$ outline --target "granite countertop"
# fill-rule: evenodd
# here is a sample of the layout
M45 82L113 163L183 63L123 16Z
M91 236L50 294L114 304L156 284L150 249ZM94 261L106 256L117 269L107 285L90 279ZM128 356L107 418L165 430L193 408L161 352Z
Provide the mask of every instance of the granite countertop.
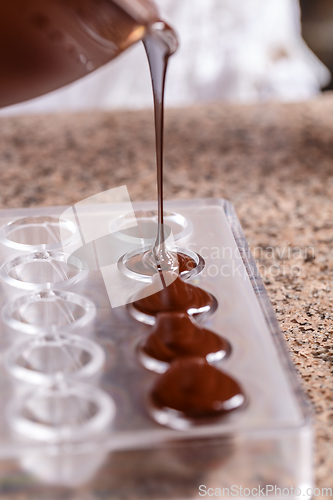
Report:
M333 94L326 94L306 103L286 104L271 103L249 106L218 104L182 109L171 109L166 111L165 163L165 198L224 197L233 202L250 245L253 251L303 385L313 405L316 433L316 477L318 486L333 487L333 309ZM1 118L0 151L0 207L6 208L70 204L104 190L126 184L133 200L155 199L156 193L152 111L102 112Z

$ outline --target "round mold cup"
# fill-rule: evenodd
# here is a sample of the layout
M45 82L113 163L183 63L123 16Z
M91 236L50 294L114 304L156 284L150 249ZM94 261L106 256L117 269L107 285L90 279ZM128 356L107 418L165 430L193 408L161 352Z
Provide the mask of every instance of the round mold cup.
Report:
M226 423L229 422L233 412L242 412L247 407L248 403L247 399L243 396L237 394L230 402L230 413L221 414L221 415L213 417L202 417L196 419L184 416L181 412L170 408L159 408L155 406L150 397L147 397L147 406L148 412L153 420L155 420L158 424L180 431L184 431L195 427L213 425L217 425L222 422Z
M60 383L52 387L38 387L22 396L14 398L8 405L6 411L7 421L14 432L29 439L51 444L60 443L73 443L86 440L98 435L107 429L114 418L116 411L115 403L107 393L92 385L77 383Z
M145 344L146 338L138 341L136 345L136 352L138 359L142 366L148 370L156 373L161 374L165 373L170 367L173 360L169 361L164 361L153 357L148 354L145 350ZM231 351L231 345L227 340L227 346L226 350L221 350L207 354L205 358L209 364L213 365L218 363L223 360L227 359L230 355ZM177 359L176 357L173 359Z
M72 382L89 381L89 383L97 383L102 372L105 361L105 354L102 348L96 343L92 341L75 335L61 334L55 334L51 335L38 336L16 343L7 350L5 355L4 362L5 369L18 384L31 384L39 386L51 387L63 380Z
M42 252L36 251L30 254L16 257L5 262L0 269L0 276L2 280L7 286L5 292L9 296L30 291L35 291L49 289L63 289L70 286L75 286L76 292L79 282L82 286L82 281L87 277L89 272L84 263L77 258L73 259L73 265L69 266L67 263L67 257L63 252Z
M123 215L112 221L109 226L110 232L115 232L138 225L140 228L140 223L151 222L158 223L158 214L156 210L149 211L139 211L135 212L135 218L132 213ZM174 241L177 241L187 236L193 231L193 223L180 214L173 212L165 211L163 215L165 225L169 226L172 232Z
M2 318L6 328L7 335L16 339L21 337L26 338L27 336L42 335L46 332L50 333L54 331L59 334L66 333L75 333L81 336L89 336L93 330L94 320L96 316L96 307L92 301L81 295L70 292L58 290L47 290L47 289L12 298L4 306L2 310Z
M153 283L153 276L159 272L157 268L150 267L145 273L144 266L142 272L137 272L135 269L138 257L142 256L143 260L147 255L149 260L153 261L153 257L148 255L153 253L151 247L147 247L131 251L121 257L118 262L118 269L126 276L135 280L147 283ZM199 275L205 267L205 260L198 254L188 249L176 247L168 251L173 254L179 253L191 259L195 267L180 273L180 277L185 280Z
M34 251L52 251L64 248L75 238L79 237L78 231L76 225L72 222L68 220L59 220L59 218L52 216L31 216L14 220L1 227L0 232L0 243L9 250L6 255L12 255L16 251L21 253L26 252L30 253Z
M125 276L142 282L151 283L154 275L159 271L155 268L155 261L152 254L152 248L155 244L156 236L150 241L146 240L147 245L142 249L141 242L141 238L138 244L138 248L124 254L118 261L118 268ZM152 222L156 224L156 229L158 222L158 215L157 211L152 210L150 211L137 211L134 218L132 214L125 214L112 221L109 227L111 232L114 233L136 226L138 230L139 234L146 234L145 224ZM164 212L164 225L170 228L172 235L172 240L176 241L186 237L193 231L193 223L183 216L174 212ZM205 265L203 258L198 254L188 249L174 246L168 250L171 253L181 253L191 259L194 265L192 268L181 273L182 278L185 279L198 275L203 269ZM142 257L143 266L140 265L141 271L138 270L138 258Z
M210 308L204 307L194 310L190 308L186 312L195 319L200 324L214 314L218 307L218 303L214 295L210 294L212 301L212 305ZM152 326L156 324L156 317L145 313L135 308L133 304L134 299L132 295L127 303L126 308L129 314L136 320L141 323Z
M152 295L159 293L161 290L160 286L161 282L160 276L155 275L153 279L153 283L147 287L144 288L136 294L129 296L126 306L126 309L133 318L139 322L152 326L156 324L156 314L160 312L171 312L169 311L157 310L155 315L149 314L136 308L134 304L141 294L140 298L146 298ZM211 299L211 305L205 305L201 307L195 308L189 304L186 310L178 310L175 312L186 313L200 324L212 315L213 315L219 306L216 298L212 293L207 292ZM163 273L164 283L167 287L172 284L176 276L176 279L178 274L167 272Z

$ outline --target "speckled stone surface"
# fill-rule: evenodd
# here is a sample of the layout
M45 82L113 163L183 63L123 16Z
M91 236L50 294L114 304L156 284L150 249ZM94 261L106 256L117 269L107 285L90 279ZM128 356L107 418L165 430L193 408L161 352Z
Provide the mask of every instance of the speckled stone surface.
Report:
M167 110L165 146L165 198L224 197L233 202L249 243L252 248L303 385L313 405L316 431L316 477L318 486L333 487L333 209L333 94L327 94L310 102L293 104L266 104L251 106L224 105L219 104L187 109ZM57 116L1 118L0 149L0 206L4 208L27 206L69 204L106 189L127 184L132 200L154 199L156 193L152 111L135 112L100 112Z

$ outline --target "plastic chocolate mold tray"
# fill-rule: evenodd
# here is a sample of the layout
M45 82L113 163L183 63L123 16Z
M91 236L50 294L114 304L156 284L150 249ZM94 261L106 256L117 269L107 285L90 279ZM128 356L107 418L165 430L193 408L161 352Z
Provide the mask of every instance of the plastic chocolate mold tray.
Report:
M103 274L98 270L67 270L63 254L74 240L77 249L78 229L73 221L59 220L66 207L0 211L0 257L2 269L0 288L2 311L1 321L0 414L0 495L8 491L22 498L52 499L52 491L65 494L67 498L88 498L178 500L199 498L199 491L239 491L249 488L244 496L251 496L252 489L269 485L289 491L282 498L294 498L295 488L300 488L304 497L312 486L312 436L310 418L273 311L231 203L223 200L168 201L165 208L177 247L196 253L203 259L201 272L187 281L211 293L219 305L212 314L196 319L203 326L222 336L231 346L231 353L214 364L241 384L247 399L246 406L214 421L188 427L181 430L158 424L152 417L148 407L148 393L159 374L147 370L139 361L138 349L153 327L132 318L126 306L111 307L110 300L127 299L148 284L122 273L116 261ZM80 214L89 223L99 219L113 232L131 223L131 215L124 215L122 205L101 204L84 206ZM155 203L133 204L138 221L156 221ZM106 292L105 276L113 283L114 297ZM275 498L280 495L269 489Z

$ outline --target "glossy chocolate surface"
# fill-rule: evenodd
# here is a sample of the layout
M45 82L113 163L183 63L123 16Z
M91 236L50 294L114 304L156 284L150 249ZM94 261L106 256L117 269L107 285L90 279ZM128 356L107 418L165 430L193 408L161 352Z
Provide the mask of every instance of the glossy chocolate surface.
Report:
M224 358L230 349L229 343L224 339L215 333L195 323L188 314L184 313L159 313L156 318L156 322L152 329L152 331L143 344L142 349L145 354L155 359L165 362L170 363L174 360L181 357L202 357L208 360L219 360Z
M181 278L177 277L174 281L157 292L144 298L137 300L133 302L133 307L139 311L150 316L155 316L161 312L174 312L187 313L191 315L195 315L209 311L213 304L213 299L211 295L204 290L189 283L184 282Z
M151 399L154 406L160 409L179 411L180 415L191 419L210 417L217 417L242 406L245 400L243 392L239 384L231 377L225 373L211 365L201 358L183 358L173 362L169 370L160 376L156 381L151 392Z

